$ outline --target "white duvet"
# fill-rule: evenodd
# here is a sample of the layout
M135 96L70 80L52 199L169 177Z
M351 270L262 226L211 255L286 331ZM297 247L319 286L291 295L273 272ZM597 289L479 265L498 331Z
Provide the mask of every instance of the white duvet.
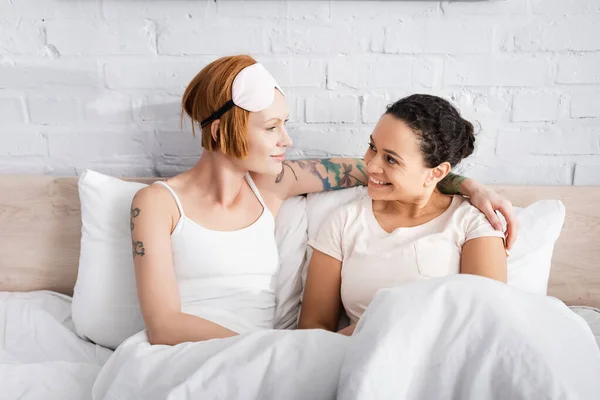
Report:
M91 398L91 390L98 373L112 352L79 338L74 332L71 319L71 299L66 296L51 292L13 293L0 292L0 399L9 399L78 400Z
M95 399L367 399L584 399L597 400L600 396L600 353L588 324L556 299L528 294L508 286L479 277L460 275L380 291L361 319L354 335L350 338L323 331L265 331L232 338L172 346L149 346L144 331L131 337L111 357L102 369L93 387Z

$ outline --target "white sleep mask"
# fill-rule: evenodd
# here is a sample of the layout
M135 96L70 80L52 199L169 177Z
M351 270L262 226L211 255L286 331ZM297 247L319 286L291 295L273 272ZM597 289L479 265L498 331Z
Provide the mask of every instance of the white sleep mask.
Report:
M274 89L278 90L285 96L283 91L269 72L258 62L239 71L232 84L232 99L200 123L202 128L214 121L218 119L235 105L250 112L256 112L261 111L267 108L273 103L275 95Z

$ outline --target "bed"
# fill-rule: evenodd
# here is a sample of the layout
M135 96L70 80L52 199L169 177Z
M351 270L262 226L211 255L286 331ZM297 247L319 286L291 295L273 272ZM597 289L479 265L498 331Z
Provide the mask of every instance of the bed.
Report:
M76 177L61 178L46 176L0 176L0 310L0 381L21 389L7 398L40 398L75 399L90 398L93 381L112 351L76 336L71 317L71 297L77 276L81 231L81 218ZM587 321L600 344L600 232L600 187L570 187L496 186L496 190L519 206L525 206L541 199L560 199L568 210L564 226L553 255L548 294L559 299ZM154 179L131 179L139 182L150 183Z

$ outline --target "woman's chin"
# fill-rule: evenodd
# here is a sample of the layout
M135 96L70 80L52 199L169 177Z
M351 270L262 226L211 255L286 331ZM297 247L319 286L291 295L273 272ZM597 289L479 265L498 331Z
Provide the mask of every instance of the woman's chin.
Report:
M389 192L389 187L374 187L370 184L369 183L367 192L369 197L374 200L381 200L385 199L387 192L388 190Z
M253 165L249 170L254 173L262 175L277 177L278 175L282 173L283 163L268 162L261 165Z

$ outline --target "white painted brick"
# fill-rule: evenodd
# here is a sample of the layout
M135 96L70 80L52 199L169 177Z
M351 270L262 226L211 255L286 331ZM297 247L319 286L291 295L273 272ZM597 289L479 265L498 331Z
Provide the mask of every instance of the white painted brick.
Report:
M571 99L570 110L570 116L573 118L589 118L600 117L600 94L596 93L590 93L588 94L579 94L573 95Z
M437 2L411 1L359 1L336 0L331 2L331 17L333 20L350 21L377 20L377 22L387 22L391 21L395 22L399 19L418 17L432 17L439 16L440 10Z
M437 81L439 82L441 78L441 74L443 70L443 60L430 60L419 58L415 60L414 59L412 65L411 78L410 82L424 87L431 88Z
M495 156L498 133L498 125L496 121L489 117L482 117L474 119L470 119L474 126L475 130L475 148L471 156L463 160L463 163L467 163L480 158L486 158Z
M202 151L201 138L201 133L198 129L195 138L191 132L171 131L159 131L157 137L160 148L161 155L168 157L199 157Z
M308 53L323 54L346 54L370 52L381 52L383 48L383 41L384 33L382 28L376 26L370 27L358 27L350 25L326 26L314 26L307 24L288 24L285 28L276 30L272 38L272 52L278 53L304 54Z
M22 55L26 54L30 55L43 54L43 48L45 44L45 37L42 27L36 21L0 20L0 55L5 54L18 54Z
M487 182L522 184L572 184L599 184L600 99L596 90L600 83L599 0L377 1L276 1L102 0L0 0L0 126L0 173L24 173L74 175L86 167L116 176L174 175L196 164L200 152L200 137L192 138L189 120L180 128L179 105L185 85L209 62L224 54L250 53L267 66L285 90L290 111L289 129L296 144L288 153L290 157L363 156L371 129L389 102L413 93L428 93L449 98L476 127L476 151L463 163L475 169L464 173ZM34 98L31 126L27 105ZM353 99L347 108L339 98ZM165 54L157 52L160 40ZM255 39L252 32L262 31Z
M444 62L442 58L420 57L414 60L413 59L412 68L411 81L413 85L429 88L436 86L441 86L443 75L443 70Z
M4 63L0 62L0 88L9 88L24 89L33 88L37 89L43 86L61 87L84 86L99 87L102 82L97 63L85 61L81 62L77 61L51 60L53 61L33 62L26 62Z
M92 163L82 162L74 167L75 173L78 177L85 169L90 169L97 172L111 176L118 177L153 177L157 176L157 172L151 160L136 160L134 164L122 163Z
M0 124L5 126L11 124L24 123L26 120L24 112L24 107L23 100L19 97L7 96L9 97L0 97Z
M108 91L106 92L100 92L93 96L90 96L83 99L84 115L86 121L96 124L111 123L117 123L126 124L132 122L132 106L130 96L118 92Z
M599 16L576 16L534 24L520 28L514 35L515 46L516 50L529 51L589 51L600 50L600 31Z
M198 155L186 156L166 156L162 154L155 158L156 168L159 172L160 176L172 176L182 172L192 167L197 163L199 159ZM202 153L202 149L200 149L200 156ZM159 152L160 154L160 147Z
M15 174L38 175L43 175L48 173L44 157L34 156L22 156L11 155L7 156L0 156L0 174Z
M549 15L557 16L571 14L588 14L600 12L600 0L563 0L559 1L553 0L530 0L531 4L531 8L534 14Z
M260 27L240 27L207 25L204 21L191 20L187 21L159 25L158 36L158 54L177 55L195 54L204 55L227 55L241 53L264 53L267 47L267 36L265 30Z
M246 19L249 18L272 19L283 18L286 16L286 2L265 0L240 1L238 0L222 0L217 2L217 15L223 17L237 17Z
M142 159L146 159L152 157L154 142L153 135L149 133L125 131L114 132L110 131L90 131L82 132L66 130L62 132L53 132L47 134L50 158L67 160L74 165L79 165L98 162L107 163L118 161L127 161L132 165Z
M107 62L105 69L106 82L108 87L114 89L173 89L186 87L196 74L209 63L205 60L197 60L173 61L159 60L151 59L153 60L111 61Z
M163 177L171 177L179 174L191 168L195 163L196 159L190 160L186 163L185 160L179 160L178 159L179 163L174 165L168 164L157 164L156 169L158 176Z
M60 160L52 159L47 166L47 170L46 174L54 176L60 176L64 177L71 176L77 176L78 174L75 166L74 166L72 161L68 160ZM83 169L88 169L87 167Z
M372 131L372 127L358 128L354 129L342 128L327 128L319 129L303 127L296 127L288 129L295 146L288 151L289 157L332 157L337 156L360 157L364 156L368 145L369 136Z
M358 97L351 95L342 95L340 96L320 96L306 99L306 122L311 123L353 123L357 121Z
M181 116L181 97L164 94L157 94L143 97L134 100L133 104L135 120L142 125L150 128L154 127L169 128L173 130L180 130L182 125ZM188 123L188 118L184 117L184 122Z
M445 85L486 86L521 86L528 87L549 85L553 77L553 64L549 59L537 56L527 57L505 56L486 57L482 56L459 56L447 58L445 66L444 81Z
M554 121L558 119L561 96L557 94L545 93L537 92L539 93L523 93L515 94L513 106L512 120L520 122L541 121Z
M19 156L42 155L47 155L47 146L42 136L38 130L34 129L13 129L9 127L3 127L0 131L0 156Z
M450 96L442 96L455 105L459 110L462 116L472 122L480 121L482 130L488 130L490 123L496 124L502 121L507 121L510 115L512 100L512 96L507 89L499 88L479 89L467 87L459 89L450 93ZM483 121L489 122L485 125Z
M376 123L385 112L388 105L394 102L388 98L388 96L381 94L369 94L361 97L361 114L363 123Z
M424 19L403 21L396 25L386 28L385 32L384 53L429 53L452 54L467 54L490 53L493 35L493 27L486 21L479 21L473 18L462 19L440 20Z
M441 2L441 7L445 16L481 15L491 15L495 16L508 15L521 15L527 13L527 1L519 0L497 0L473 2L461 2L445 0Z
M120 22L111 22L92 20L55 20L47 23L46 31L48 44L54 46L61 55L112 55L125 54L132 55L151 54L155 53L154 44L154 23L150 21L131 20Z
M100 18L100 0L75 0L66 2L60 1L19 0L6 0L0 2L0 17L7 19L15 18L24 19L58 18L62 19L79 18Z
M305 121L305 105L304 98L300 98L292 91L284 88L284 91L286 91L286 102L289 109L288 124Z
M27 100L30 117L31 122L38 124L48 124L67 125L81 122L82 112L82 105L79 98L66 95L31 95Z
M600 84L600 53L587 53L589 54L571 55L567 55L562 57L558 65L558 73L557 82L559 83L574 84Z
M534 128L508 129L502 130L499 134L497 152L498 155L515 155L519 156L528 155L579 155L600 154L600 136L597 129L593 127L562 127L557 125L549 128Z
M137 1L107 0L103 0L103 13L106 19L110 20L123 19L131 19L133 15L135 19L145 18L161 20L177 20L192 18L205 18L216 14L216 4L212 1L167 0Z
M593 164L589 163L577 163L575 167L574 181L573 184L576 185L581 185L600 186L600 162L598 162Z
M222 18L234 18L270 20L286 19L293 20L297 19L308 20L329 20L330 7L328 3L321 0L281 2L283 1L261 0L244 1L228 0L217 1L218 16Z
M486 89L460 88L444 93L437 92L431 93L446 99L459 110L461 116L471 122L474 126L476 138L475 145L475 149L472 155L465 161L482 156L488 157L495 155L499 126L509 119L512 96L506 89L491 88Z
M326 77L326 64L322 61L314 61L302 59L282 60L271 60L267 61L263 60L259 56L256 60L262 63L265 67L273 76L281 87L320 87L324 86Z
M291 1L287 2L288 9L287 12L287 19L317 20L322 21L330 20L330 2L325 2L321 0L304 0L302 1Z
M476 162L465 167L459 173L463 174L479 181L484 184L525 185L571 185L573 168L571 164L563 161L542 163L540 162L529 162L525 160L507 162L501 160L494 162Z
M410 85L410 80L412 59L403 57L382 57L363 59L358 57L354 58L346 57L338 57L330 62L328 68L328 89L355 88L370 88L368 89L399 87L405 87Z

